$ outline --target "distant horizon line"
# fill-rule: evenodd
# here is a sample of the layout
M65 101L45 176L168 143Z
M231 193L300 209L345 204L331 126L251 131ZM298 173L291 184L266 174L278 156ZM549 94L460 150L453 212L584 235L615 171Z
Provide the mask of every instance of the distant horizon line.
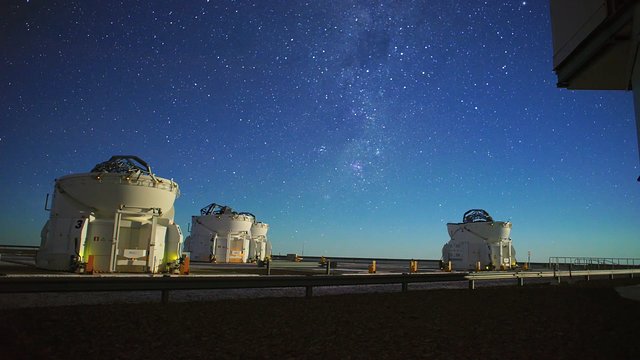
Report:
M285 257L290 254L294 254L303 259L305 258L317 258L319 259L323 257L330 260L340 259L345 260L389 261L409 261L414 260L418 261L435 262L441 261L441 259L413 258L407 257L394 258L388 257L373 257L339 256L317 255L306 255L294 252L284 253L278 252L277 256L272 253L272 256ZM596 256L550 256L546 261L535 261L536 259L528 263L533 264L547 264L553 258L580 259L590 259L595 260L599 259L606 260L638 260L638 265L640 265L640 257L635 258L633 257ZM38 245L30 245L8 244L0 243L0 248L4 247L9 248L27 248L35 250L41 247ZM528 261L517 261L518 264L526 264Z

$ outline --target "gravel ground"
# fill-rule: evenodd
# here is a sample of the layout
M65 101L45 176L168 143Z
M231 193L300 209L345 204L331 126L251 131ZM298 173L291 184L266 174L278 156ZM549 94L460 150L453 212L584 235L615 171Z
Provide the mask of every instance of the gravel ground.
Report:
M638 325L640 321L640 302L619 297L614 287L640 283L636 279L580 282L574 284L485 287L474 290L462 289L413 290L406 293L394 292L318 296L310 299L295 297L226 299L213 301L173 301L165 305L158 303L156 298L148 302L82 305L66 305L0 309L4 335L0 339L2 359L120 359L163 358L173 359L246 358L310 359L321 358L414 358L471 359L482 358L541 359L637 359L640 349Z

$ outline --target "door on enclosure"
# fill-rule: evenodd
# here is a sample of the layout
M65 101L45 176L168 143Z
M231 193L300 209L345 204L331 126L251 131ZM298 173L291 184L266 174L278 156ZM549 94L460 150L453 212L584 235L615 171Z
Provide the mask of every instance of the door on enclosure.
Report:
M240 238L234 238L229 241L229 256L228 263L242 263L243 261L244 250L243 245L244 239Z

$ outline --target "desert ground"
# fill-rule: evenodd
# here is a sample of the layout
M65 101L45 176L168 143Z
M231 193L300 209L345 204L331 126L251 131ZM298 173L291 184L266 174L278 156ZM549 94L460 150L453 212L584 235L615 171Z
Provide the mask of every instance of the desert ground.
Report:
M323 359L373 358L403 359L416 358L439 359L637 359L640 353L640 302L621 297L615 288L640 284L640 279L618 279L543 285L487 287L475 289L446 289L383 293L334 295L309 298L293 297L162 303L156 302L17 308L0 310L4 335L0 339L2 359L202 359L226 358Z

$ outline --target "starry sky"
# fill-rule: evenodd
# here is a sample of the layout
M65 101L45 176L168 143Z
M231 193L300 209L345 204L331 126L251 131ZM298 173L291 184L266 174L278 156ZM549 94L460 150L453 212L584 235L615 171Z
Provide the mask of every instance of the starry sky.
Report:
M515 1L347 1L53 1L2 1L0 18L0 192L5 208L0 217L0 243L40 245L40 231L50 214L44 208L46 193L52 193L55 177L84 172L115 154L134 154L146 160L158 176L176 179L182 190L176 204L176 219L187 235L190 218L211 201L254 213L259 220L269 223L274 254L294 252L310 255L439 259L447 237L446 222L459 222L466 209L485 208L496 220L513 221L512 239L520 261L531 251L532 260L547 261L549 256L640 257L640 188L635 179L640 175L631 92L577 91L556 88L548 2L541 0Z

